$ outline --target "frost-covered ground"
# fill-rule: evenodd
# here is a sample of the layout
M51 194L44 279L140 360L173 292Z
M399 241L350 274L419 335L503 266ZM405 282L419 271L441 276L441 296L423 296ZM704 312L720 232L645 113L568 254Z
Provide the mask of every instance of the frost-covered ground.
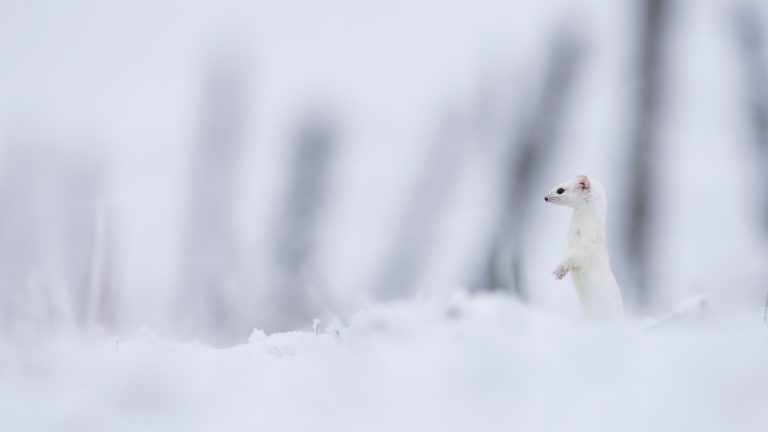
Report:
M148 333L119 339L99 337L3 348L0 354L0 431L196 431L412 431L490 430L497 431L562 430L607 431L691 430L702 431L764 431L768 426L768 333L759 312L724 319L715 311L650 331L640 322L621 326L590 325L532 311L503 298L454 299L446 304L406 304L373 308L359 314L348 324L321 325L318 336L309 331L267 335L256 330L247 344L219 350L196 343L171 342Z

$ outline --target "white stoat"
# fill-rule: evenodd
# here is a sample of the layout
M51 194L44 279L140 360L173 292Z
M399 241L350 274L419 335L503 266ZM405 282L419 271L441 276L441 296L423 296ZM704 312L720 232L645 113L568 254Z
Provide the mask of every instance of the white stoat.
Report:
M544 197L545 201L555 204L573 207L573 214L570 228L568 252L566 257L552 274L560 280L570 271L585 316L591 319L621 319L624 315L622 298L619 286L612 272L605 239L605 225L607 202L605 191L601 184L582 175L557 185Z

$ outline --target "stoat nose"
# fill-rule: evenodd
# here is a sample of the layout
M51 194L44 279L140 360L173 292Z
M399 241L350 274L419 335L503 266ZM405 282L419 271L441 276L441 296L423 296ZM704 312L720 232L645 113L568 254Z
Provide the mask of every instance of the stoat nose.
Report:
M548 197L546 195L544 198L545 201L548 201Z

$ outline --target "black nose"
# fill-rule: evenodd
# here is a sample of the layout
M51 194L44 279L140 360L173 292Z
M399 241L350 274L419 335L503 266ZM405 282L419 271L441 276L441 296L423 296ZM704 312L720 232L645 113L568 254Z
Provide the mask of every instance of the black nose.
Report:
M544 199L546 201L548 201L548 197L545 196Z

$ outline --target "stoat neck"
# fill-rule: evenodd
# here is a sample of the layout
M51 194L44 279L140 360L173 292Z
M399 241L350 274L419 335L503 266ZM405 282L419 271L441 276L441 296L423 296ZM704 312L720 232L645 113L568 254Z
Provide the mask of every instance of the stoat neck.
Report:
M590 238L596 241L605 242L605 230L606 208L605 203L599 202L593 202L585 203L575 208L573 213L571 225L571 234L581 238Z

